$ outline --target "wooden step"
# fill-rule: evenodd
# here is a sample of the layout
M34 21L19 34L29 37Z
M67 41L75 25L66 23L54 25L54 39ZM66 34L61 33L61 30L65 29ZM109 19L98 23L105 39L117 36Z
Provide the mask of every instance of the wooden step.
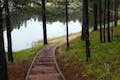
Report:
M30 75L29 80L61 80L60 74L56 73L52 74L40 74L34 75Z
M37 59L36 61L41 62L54 62L54 59L52 58L39 58L41 59Z
M55 66L55 63L53 62L35 62L35 65L39 65L40 67L40 65L51 66Z
M41 66L37 66L33 68L31 74L46 74L53 73L57 73L56 69L54 68L56 67L47 67Z

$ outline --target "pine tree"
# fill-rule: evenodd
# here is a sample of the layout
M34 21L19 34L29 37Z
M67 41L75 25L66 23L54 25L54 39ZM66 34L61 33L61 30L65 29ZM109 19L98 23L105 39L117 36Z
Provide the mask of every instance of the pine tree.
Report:
M43 25L43 31L44 41L44 45L48 44L47 39L47 33L46 20L46 7L45 3L46 5L45 0L42 0L42 13Z
M115 17L114 15L115 19L115 22L114 23L116 28L118 24L118 13L119 1L117 0L115 0Z
M68 0L66 0L66 36L67 46L68 50L70 46L69 41L69 35L68 22Z
M110 0L107 0L107 9L108 7L107 12L107 24L108 24L107 28L107 32L108 42L111 42L110 31Z
M104 33L103 31L104 38L104 42L106 42L106 6L107 0L104 0Z
M102 35L102 0L99 0L99 18L100 30L100 42L102 43L103 40Z
M85 26L84 19L85 21L85 16L82 16L82 29L81 40L85 40ZM82 9L82 15L84 15L85 14L84 7ZM84 5L84 2L82 2L82 5Z
M93 6L94 10L94 31L98 30L98 15L97 17L98 11L98 7L96 1L95 1Z
M10 15L9 9L8 0L4 0L5 11L6 17L5 15L6 19L6 23L7 31L7 35L8 49L8 61L9 61L13 62L14 60L13 59L12 46L11 32L11 28Z
M88 0L83 0L83 12L86 14L82 15L86 17L85 18L83 22L84 22L85 30L85 34L86 48L86 61L89 61L90 57L90 47L89 49L90 45L89 34L89 26L88 13Z
M6 57L4 48L4 44L3 31L3 23L2 14L3 8L2 10L1 1L0 4L0 60L1 66L1 70L2 74L1 72L2 76L2 80L8 80L7 66Z

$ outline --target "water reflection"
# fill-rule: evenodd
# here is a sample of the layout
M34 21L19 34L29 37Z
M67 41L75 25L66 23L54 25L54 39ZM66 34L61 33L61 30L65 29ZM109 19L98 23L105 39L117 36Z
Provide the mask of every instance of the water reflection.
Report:
M12 28L14 29L15 28L20 28L21 26L22 25L26 23L26 21L30 20L31 18L35 20L36 22L36 20L41 21L42 21L42 13L41 15L42 11L41 10L43 9L39 8L25 8L23 9L18 9L12 12L11 15ZM60 8L53 8L51 9L47 9L46 14L47 12L46 16L47 18L47 22L50 23L57 22L55 21L65 22L65 10ZM80 10L78 11L74 11L69 13L69 20L76 21L77 20L81 21L81 11Z
M15 51L16 51L32 47L32 42L34 42L39 41L43 39L43 31L42 22L37 20L35 22L34 19L31 19L26 22L27 26L27 28L25 24L21 25L21 27L19 29L15 28L17 29L13 29L12 33L13 49ZM66 32L66 29L65 24L59 21L58 21L51 23L47 23L47 30L48 38L53 38L62 36L66 34L65 30ZM69 24L69 31L70 29L69 33L73 33L80 32L81 30L81 24L77 19L74 23L74 21L70 21ZM6 33L5 31L5 35L6 37ZM4 40L6 41L6 39ZM6 44L6 42L4 43ZM6 46L7 48L7 45Z
M17 9L16 10L11 12L11 16L12 30L12 36L13 50L16 51L32 47L32 42L34 42L38 41L43 40L43 33L42 20L41 7L32 8L26 7L27 8ZM59 37L65 35L66 35L66 34L65 30L66 32L65 19L65 10L62 8L53 8L55 7L48 9L49 8L45 9L48 11L46 11L47 15L47 30L48 38L52 38ZM74 10L69 12L69 34L79 32L81 31L81 13L82 13L80 9L76 10ZM5 47L7 48L6 31L4 31L5 41Z

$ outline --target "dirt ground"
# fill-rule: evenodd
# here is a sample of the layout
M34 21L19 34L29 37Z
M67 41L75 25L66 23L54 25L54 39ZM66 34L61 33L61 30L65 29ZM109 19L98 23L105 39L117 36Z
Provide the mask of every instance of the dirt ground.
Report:
M26 75L32 61L32 59L27 59L29 60L25 60L14 63L8 63L8 70L9 80L25 80Z

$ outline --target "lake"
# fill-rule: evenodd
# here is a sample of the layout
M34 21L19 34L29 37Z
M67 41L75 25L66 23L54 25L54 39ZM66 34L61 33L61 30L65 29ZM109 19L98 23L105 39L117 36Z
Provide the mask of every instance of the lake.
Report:
M42 11L41 7L32 8L26 7L28 8L17 9L13 11L10 13L11 17L11 22L12 34L11 32L12 36L12 45L13 51L17 51L25 49L30 48L32 47L32 43L43 40L43 34L42 17ZM48 39L59 37L66 35L66 31L65 18L65 8L61 7L62 8L58 7L54 7L50 8L50 7L46 9L47 26L47 35ZM70 9L69 16L69 34L74 33L80 32L81 30L81 10L78 9L76 10L71 11ZM6 30L5 31L4 30L5 48L7 52L7 43L6 34Z
M13 51L17 51L32 47L32 43L35 42L42 40L43 40L43 32L42 21L34 20L35 19L31 19L29 20L25 23L21 25L19 29L17 28L13 29L12 33L12 37ZM50 23L48 21L47 26L47 34L48 38L54 38L59 37L65 35L66 35L66 28L65 23L59 22L61 21L58 21ZM81 30L81 23L77 20L75 21L69 21L69 34L74 33L80 32ZM7 42L6 35L6 31L4 32L5 40L5 48L7 48Z
M13 51L17 51L25 49L32 47L32 43L43 40L43 34L42 17L42 10L40 5L35 5L34 3L35 7L28 7L18 8L12 9L14 10L10 12L11 18L10 17L11 21L12 37L12 43ZM60 37L66 35L65 15L65 6L60 4L59 5L58 7L57 5L46 7L46 11L47 25L47 36L49 40L49 38L53 38ZM68 11L69 21L69 34L73 33L77 33L81 31L82 13L82 8L80 2L77 5L76 3L76 8L74 7L70 7L70 5ZM6 30L4 30L5 48L7 52L7 43L6 34ZM89 24L92 25L93 23L93 15L91 14L89 14L90 19Z

